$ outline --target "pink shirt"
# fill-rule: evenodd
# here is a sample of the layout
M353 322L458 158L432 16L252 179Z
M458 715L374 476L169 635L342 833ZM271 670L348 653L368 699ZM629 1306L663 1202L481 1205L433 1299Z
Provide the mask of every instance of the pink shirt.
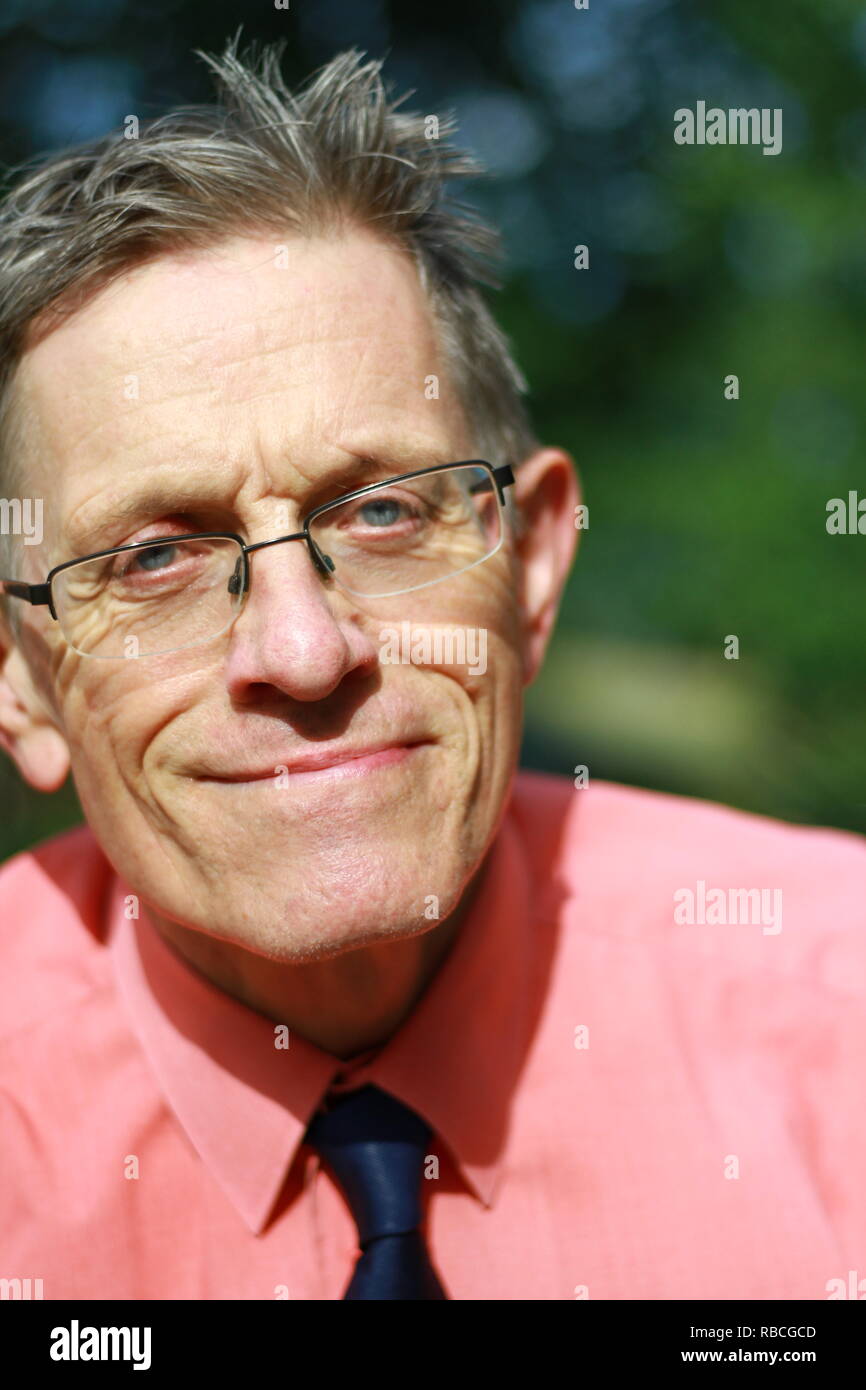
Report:
M355 1226L344 1200L302 1135L329 1084L378 1083L416 1109L431 1125L440 1174L424 1182L427 1239L436 1268L453 1299L826 1299L836 1284L866 1277L866 842L846 833L796 828L709 804L602 783L576 791L568 780L520 773L478 899L453 949L408 1021L383 1048L348 1065L292 1034L288 1049L276 1049L274 1023L225 995L185 965L144 921L124 917L126 891L85 826L10 860L0 871L0 1278L41 1279L45 1299L340 1299L357 1254ZM764 889L766 913L749 920L739 889Z

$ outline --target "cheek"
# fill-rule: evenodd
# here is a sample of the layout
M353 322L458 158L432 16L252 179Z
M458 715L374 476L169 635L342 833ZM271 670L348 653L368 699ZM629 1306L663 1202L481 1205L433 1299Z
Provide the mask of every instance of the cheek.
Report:
M462 773L477 787L486 786L492 795L498 794L513 769L519 753L522 729L523 697L522 661L516 646L499 633L487 630L486 644L481 640L473 653L467 648L467 662L461 666L453 665L434 674L448 682L451 697L456 704L467 741L462 747L467 761ZM479 657L473 667L470 656Z
M415 668L414 678L423 677L418 689L432 693L438 683L442 687L440 696L458 707L461 722L472 729L481 742L478 752L482 764L500 766L513 760L519 747L524 683L524 659L520 614L514 598L513 576L505 563L498 571L491 565L488 572L479 571L471 583L467 580L403 596L400 609L395 608L372 634L379 647L380 661L384 668Z
M134 663L101 663L95 661L80 665L75 682L67 687L63 704L63 718L76 780L94 788L111 785L119 780L132 785L142 776L149 750L154 747L163 728L182 715L189 703L172 683L149 677L145 682Z
M444 658L437 663L443 666L466 665L466 657L476 656L469 664L477 666L483 663L485 654L502 645L519 654L522 629L511 570L505 561L497 568L494 561L450 582L396 597L365 613L362 620L381 652L386 652L389 644L399 643L403 649L417 637L417 650L423 654L425 635L429 633L428 647L435 647ZM449 660L449 651L454 651L459 659L456 663ZM449 646L449 631L454 635Z

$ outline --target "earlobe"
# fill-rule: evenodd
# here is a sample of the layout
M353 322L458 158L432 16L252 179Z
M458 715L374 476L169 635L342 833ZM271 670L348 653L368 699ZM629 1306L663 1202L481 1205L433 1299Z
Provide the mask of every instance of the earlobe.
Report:
M0 744L14 762L24 780L36 790L49 793L59 790L69 774L70 760L66 740L50 718L35 688L23 657L15 645L0 648Z
M523 462L516 471L516 501L522 516L522 522L515 546L521 566L521 592L524 628L524 654L525 684L530 684L538 673L554 624L564 586L574 557L579 533L576 518L581 496L575 468L571 457L561 449L546 448L538 451Z

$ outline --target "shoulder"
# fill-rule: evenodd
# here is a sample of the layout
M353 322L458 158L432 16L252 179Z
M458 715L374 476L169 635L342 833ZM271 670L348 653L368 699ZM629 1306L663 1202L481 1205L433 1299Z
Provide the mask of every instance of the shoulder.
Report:
M3 1036L8 1036L50 1012L55 1014L89 992L101 977L104 907L113 873L89 826L78 826L11 858L0 867L0 1015Z
M761 965L844 990L866 992L866 839L853 833L791 824L697 799L602 782L576 789L568 778L521 771L514 784L512 811L536 873L559 880L574 923L611 937L702 953L704 958ZM751 921L735 919L748 911L753 913ZM690 904L696 920L687 919Z
M521 770L515 780L510 807L533 854L542 856L545 846L561 872L572 879L590 869L600 879L602 868L619 869L653 881L696 871L734 873L783 871L797 889L823 901L839 887L843 893L864 882L866 871L866 839L851 832L797 825L706 801L601 781L576 789L569 778Z

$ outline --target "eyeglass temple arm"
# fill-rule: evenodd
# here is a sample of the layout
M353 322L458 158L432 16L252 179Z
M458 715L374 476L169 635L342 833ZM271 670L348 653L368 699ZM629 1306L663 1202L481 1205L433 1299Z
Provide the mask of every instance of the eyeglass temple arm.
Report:
M494 483L501 499L504 500L503 491L505 487L513 484L515 480L512 469L510 465L503 465L492 469L492 480L488 478L483 479L469 489L470 493L474 495L481 492L491 491Z
M7 596L19 598L34 605L51 605L50 585L45 583L33 585L11 580L0 580L0 588Z

